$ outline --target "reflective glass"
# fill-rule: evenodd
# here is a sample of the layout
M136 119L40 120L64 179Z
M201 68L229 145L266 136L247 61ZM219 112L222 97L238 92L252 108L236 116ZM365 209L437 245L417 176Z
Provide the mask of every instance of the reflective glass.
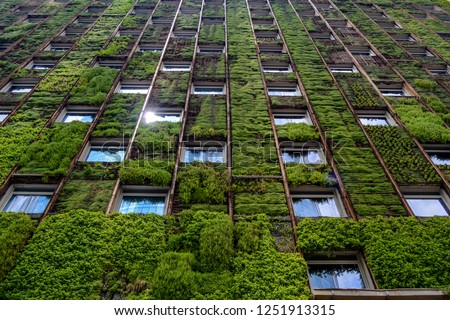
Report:
M291 117L279 117L275 116L274 119L275 125L284 125L290 123L308 123L307 120L305 116Z
M296 216L303 217L340 217L339 211L336 204L334 197L325 197L321 198L294 198L293 202L294 212Z
M71 113L67 113L64 117L62 122L67 123L69 123L75 121L79 121L87 123L91 123L93 121L94 117L94 115L90 114L83 114Z
M115 149L111 148L111 150L110 151L107 146L103 149L91 149L86 160L88 162L122 162L124 158L125 152L125 150Z
M312 265L309 267L310 281L312 288L317 289L339 288L342 289L364 289L365 287L361 274L357 264L345 264L341 265Z
M282 156L284 163L289 163L310 164L321 164L324 162L321 158L318 150L308 150L306 151L286 151L282 152Z
M51 196L49 195L25 195L13 194L11 198L8 202L4 209L5 212L23 212L33 214L43 213L45 210L50 200Z
M164 215L165 197L156 197L134 196L124 196L120 205L119 212L122 213L132 213L147 214L154 213L160 215Z
M200 150L186 149L185 154L185 161L186 163L190 163L195 161L204 162L224 163L223 156L223 151L217 150Z
M416 216L420 216L424 217L431 216L446 216L450 215L450 211L446 206L443 199L437 197L435 198L409 199L406 199L409 205Z
M8 115L8 113L0 113L0 122L4 120Z
M434 164L439 165L450 165L450 152L428 152L429 155Z
M388 126L389 124L386 118L387 117L360 117L359 119L364 126Z

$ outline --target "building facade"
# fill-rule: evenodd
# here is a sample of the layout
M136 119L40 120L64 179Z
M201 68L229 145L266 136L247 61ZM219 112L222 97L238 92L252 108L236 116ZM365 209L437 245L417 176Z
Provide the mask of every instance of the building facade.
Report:
M450 286L450 130L450 6L447 1L307 0L100 0L50 1L12 0L0 2L0 140L2 147L0 163L0 219L5 240L4 255L8 257L0 270L0 297L10 299L86 299L90 298L207 299L386 299L390 298L447 299Z

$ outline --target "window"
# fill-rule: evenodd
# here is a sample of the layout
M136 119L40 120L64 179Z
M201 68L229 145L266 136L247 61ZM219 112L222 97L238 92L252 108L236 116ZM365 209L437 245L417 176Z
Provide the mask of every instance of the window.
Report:
M173 31L173 37L178 38L191 38L196 37L197 34L196 31L192 30L176 30L178 31Z
M422 217L439 216L449 216L450 214L449 204L450 202L447 195L442 191L440 192L436 192L433 194L422 194L418 193L414 194L405 194L406 201L411 208L413 212L416 216Z
M261 39L279 39L279 35L277 31L270 31L256 30L255 32L256 38Z
M449 165L450 167L450 148L448 151L440 150L433 150L427 151L427 152L431 159L434 164L439 165Z
M168 112L161 111L155 112L151 111L147 111L144 116L146 124L147 123L162 122L166 121L167 122L180 122L181 120L181 116L182 112L180 111L166 111Z
M324 190L326 191L321 190L317 191L310 191L299 194L293 194L292 199L295 216L302 218L311 217L340 217L345 216L343 206L340 201L335 192L336 191Z
M365 126L389 126L395 123L395 121L385 112L381 113L377 113L359 114L358 117L361 123Z
M59 116L57 117L56 122L69 123L75 121L79 121L87 123L92 123L98 110L98 109L94 107L84 106L66 106L63 110Z
M412 56L417 57L434 57L435 55L427 48L414 47L412 48L407 48L407 50Z
M446 65L437 65L435 66L431 66L427 68L429 72L433 75L442 76L447 76L450 74L449 69L450 68Z
M65 51L71 48L72 44L68 43L52 43L43 50L48 51Z
M263 70L264 72L279 73L283 73L292 72L292 69L289 63L273 62L263 62L262 64Z
M119 70L122 69L122 68L124 64L124 60L119 59L115 60L111 59L105 59L99 58L99 59L96 64L96 66L103 67L107 67Z
M53 185L14 185L9 188L5 195L0 202L1 211L10 212L24 212L30 214L42 214L46 209L54 192L55 186Z
M165 71L185 72L191 71L190 70L191 68L191 64L187 62L165 62L164 61L162 70Z
M115 141L113 140L99 140L101 139L92 141L88 144L80 157L81 161L90 162L122 162L124 159L126 150L127 142L121 141L119 139Z
M349 49L352 55L369 56L376 56L375 52L369 47L367 46L350 46Z
M330 65L330 69L332 73L357 73L358 71L358 69L352 64L338 64L334 65Z
M252 21L254 25L274 25L274 20L271 18L266 19L262 18L253 18Z
M310 33L312 39L317 40L335 40L334 36L330 33L332 32L325 32L321 33L314 32Z
M145 95L148 93L149 87L149 83L147 82L135 82L129 81L131 82L127 82L123 81L119 86L117 91L120 93L129 94L141 94Z
M142 52L162 52L163 50L164 45L160 44L140 44L138 48L139 51Z
M411 96L411 94L404 88L403 84L393 83L395 84L382 84L378 86L378 88L383 96L394 97L402 97Z
M124 149L111 148L95 147L91 147L88 154L87 159L86 157L86 162L122 162L124 158L125 153Z
M220 83L206 82L197 82L193 84L193 94L215 95L221 95L225 94L225 87L224 85Z
M279 54L284 52L284 49L283 45L266 43L259 43L258 45L261 53L268 53L275 54L273 53Z
M34 81L29 81L25 79L17 79L12 81L11 81L6 85L2 88L1 92L7 92L20 94L25 93L31 92L36 85L38 80Z
M268 90L269 96L301 96L300 90L296 84L289 84L284 86L282 85L268 85Z
M307 113L308 112L304 112L304 113L281 114L274 114L274 121L275 125L283 125L291 123L300 123L311 124L311 122Z
M0 122L2 122L9 114L9 112L1 111L0 109Z
M335 259L312 260L308 261L308 270L311 287L314 289L364 289L372 287L368 273L361 259L356 255L352 256L341 256Z
M35 59L29 63L25 68L35 70L46 70L51 69L54 65L55 67L56 61L54 60L39 60Z
M120 206L118 211L121 213L128 213L149 214L153 213L159 215L163 215L165 211L165 197L156 197L148 195L129 195L125 193L124 194L121 201Z
M284 164L293 163L313 165L325 163L325 158L321 149L317 147L309 147L309 148L293 150L285 149L282 152L282 156Z
M185 147L183 157L183 162L187 163L191 163L196 161L200 162L225 163L224 156L224 152L222 147Z
M223 46L205 45L200 45L199 48L199 52L205 54L219 54L224 53L224 48Z

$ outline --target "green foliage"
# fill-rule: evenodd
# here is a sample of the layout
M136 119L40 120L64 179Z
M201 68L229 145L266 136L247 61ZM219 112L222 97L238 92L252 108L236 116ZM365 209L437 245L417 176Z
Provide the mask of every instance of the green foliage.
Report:
M129 160L124 162L122 166L119 171L119 176L122 183L127 184L143 184L157 186L169 186L172 179L172 174L174 163L165 161L149 161Z
M336 183L336 179L333 177L331 168L326 165L313 166L309 165L297 164L296 164L286 166L286 171L289 183L292 187L296 187L307 184L311 184L315 185L326 186Z
M278 125L277 130L278 136L280 140L285 140L303 142L314 141L319 140L320 136L317 130L318 129L313 126L303 123L290 123L283 125Z
M418 101L409 99L401 99L403 100L393 101L392 105L410 133L422 143L450 143L450 132L446 127L444 121L436 114L425 111Z
M427 183L425 182L435 183L441 180L434 168L425 159L420 153L412 140L408 138L404 132L399 127L367 126L366 129L369 132L372 139L388 168L394 176L397 182L404 183Z
M180 199L182 203L187 203L196 202L200 203L221 204L226 202L227 198L227 193L229 188L228 181L229 180L227 172L222 168L215 169L214 167L207 164L199 163L194 163L182 169L179 173L177 178L179 194Z
M112 195L112 191L115 181L113 180L106 180L104 181L100 180L96 181L88 180L70 180L65 183L61 193L58 198L55 209L56 212L65 212L77 209L81 209L97 212L105 212Z
M54 175L64 175L69 165L81 146L84 137L88 129L89 124L76 121L68 124L64 123L55 123L53 127L45 129L39 139L35 142L28 146L26 151L21 158L19 163L22 167L19 172L34 173L40 173Z
M144 102L144 98L142 95L128 94L114 94L108 102L99 122L96 126L94 132L91 134L95 137L119 137L123 135L129 136L133 133Z
M450 221L444 217L435 217L420 221L414 218L393 218L387 219L379 217L364 219L358 223L350 220L338 219L320 219L316 221L309 219L302 220L298 226L299 246L307 255L320 251L328 251L350 249L363 249L369 266L379 287L384 289L401 288L440 288L449 289L450 277L450 262L449 255L450 242L446 234L450 233Z
M129 64L122 75L126 79L131 79L150 80L153 76L156 71L156 68L160 58L161 54L160 52L135 52Z
M189 134L194 136L197 139L220 139L225 138L227 133L226 114L226 106L225 99L221 97L211 96L207 96L203 97L193 97L191 100L191 108L195 109L199 108L200 110L192 125L189 129Z
M2 258L0 262L0 284L5 279L8 272L12 270L23 248L33 233L35 228L29 216L25 214L9 213L0 213L0 255Z
M220 270L229 270L234 255L233 240L233 225L232 221L228 219L219 224L220 223L211 223L206 227L201 230L199 241L200 246L199 251L199 262L202 270L213 272L216 272Z
M110 44L108 45L106 49L99 51L97 55L100 56L113 56L118 55L124 52L128 47L129 41L130 43L131 37L129 36L121 36L117 37L114 37Z
M180 131L180 123L174 122L163 121L161 122L157 122L149 123L141 122L135 141L135 145L139 149L140 155L151 160L160 159L172 159L176 150L178 135Z
M117 70L106 67L94 67L85 71L80 78L78 85L74 89L71 97L68 102L72 104L95 105L100 105L105 99L117 74Z

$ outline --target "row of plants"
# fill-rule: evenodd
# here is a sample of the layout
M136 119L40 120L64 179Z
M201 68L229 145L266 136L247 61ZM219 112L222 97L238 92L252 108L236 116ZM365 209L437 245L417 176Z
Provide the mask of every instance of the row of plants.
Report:
M377 159L374 155L362 131L359 127L327 70L313 44L309 39L306 31L287 2L282 0L272 2L273 9L300 74L307 93L320 125L325 133L338 169L356 213L360 216L383 215L407 215L400 201ZM303 5L301 10L306 10Z
M379 289L410 288L440 288L448 291L450 282L449 263L449 239L445 236L450 230L450 220L444 217L434 217L421 221L414 218L384 218L379 217L364 219L358 222L342 219L320 219L315 221L311 219L303 219L298 226L298 246L304 253L307 258L318 252L332 252L336 254L350 250L358 250L363 251L369 268L377 284Z
M24 166L28 162L38 164L41 168L42 172L60 174L68 164L68 159L64 153L56 152L51 164L45 164L45 157L49 155L55 146L64 145L78 146L84 137L81 132L87 130L83 124L75 124L67 129L71 133L73 129L74 136L67 136L61 133L62 128L48 131L48 135L44 133L42 142L37 141L35 146L39 152L34 155L29 155L20 160L46 123L49 118L71 90L76 81L80 80L79 84L72 92L70 102L74 104L88 104L99 105L104 99L118 71L108 68L94 68L86 70L88 64L111 34L111 29L120 22L120 18L105 17L99 20L100 27L96 26L79 41L86 39L85 43L99 42L94 45L87 51L82 44L69 54L65 60L41 82L23 107L8 121L7 125L0 128L0 136L5 152L0 161L0 182L2 183L13 167L20 161ZM76 152L77 148L70 150L72 157ZM82 62L80 56L87 60ZM47 149L47 142L51 143ZM106 27L107 31L101 30ZM84 51L80 55L80 50Z
M62 9L46 21L37 29L23 40L15 50L11 51L0 58L0 78L4 78L15 69L18 65L24 61L41 45L52 37L56 31L66 24L80 12L89 2L89 0L72 0L70 6L67 5Z
M423 97L426 102L428 100L434 102L429 104L435 111L441 113L443 117L448 114L448 103L450 103L450 99L447 92L443 88L436 84L435 80L426 73L422 68L422 65L419 60L414 63L398 63L395 61L408 58L403 56L407 54L405 52L401 46L387 36L385 32L377 24L372 21L361 11L350 11L346 14L355 24L381 52L386 57L391 57L392 59L391 63L400 71L405 78L418 92ZM402 50L402 55L393 55L392 50ZM431 85L424 86L420 84L427 80ZM338 4L346 1L337 1Z
M207 211L184 211L177 217L164 217L153 215L140 216L134 215L109 215L79 210L45 218L19 258L15 268L0 285L0 296L5 299L222 299L310 299L305 262L297 253L281 253L276 251L269 221L264 215L255 215L239 221L234 225L226 214Z
M442 181L430 163L427 162L414 143L401 128L394 126L367 126L366 129L369 133L377 149L381 155L389 170L393 174L396 181L403 184L424 183L438 183Z
M219 96L192 96L190 100L190 113L192 114L189 119L187 134L197 140L201 139L204 140L224 140L227 135L226 108L226 101L225 97Z

